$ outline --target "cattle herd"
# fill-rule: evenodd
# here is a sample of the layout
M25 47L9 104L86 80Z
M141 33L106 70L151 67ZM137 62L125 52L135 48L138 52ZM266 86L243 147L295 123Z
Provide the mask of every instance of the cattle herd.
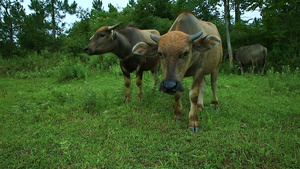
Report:
M133 26L128 26L120 30L116 30L120 23L113 26L104 26L98 29L95 34L91 37L90 42L83 50L90 55L97 55L111 52L115 54L119 59L125 82L126 89L124 102L130 101L131 97L130 86L130 73L136 71L136 84L138 87L138 100L142 100L142 81L143 71L151 71L154 77L154 84L156 84L158 71L162 68L163 78L160 84L160 90L166 93L174 96L175 103L173 120L178 121L182 120L183 112L181 101L182 93L184 89L182 83L183 77L193 77L193 82L189 94L190 103L189 120L189 129L193 132L199 131L198 110L204 109L203 99L205 88L205 76L211 74L211 87L213 95L212 102L214 108L218 108L218 101L216 93L217 87L217 79L220 65L222 60L223 54L221 38L217 28L213 23L200 20L195 17L192 13L184 12L178 16L167 33L162 35L156 30L151 29L145 30L141 30ZM261 74L263 74L266 59L267 49L258 43L254 45L241 47L233 53L233 58L240 63L242 74L245 65L252 64L254 70L260 62L263 67Z

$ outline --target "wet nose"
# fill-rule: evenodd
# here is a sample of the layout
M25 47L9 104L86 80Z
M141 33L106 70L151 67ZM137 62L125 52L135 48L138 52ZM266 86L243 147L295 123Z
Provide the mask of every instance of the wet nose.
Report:
M176 90L178 82L170 80L166 80L161 82L161 86L160 90L164 91L162 92L172 93L176 92Z

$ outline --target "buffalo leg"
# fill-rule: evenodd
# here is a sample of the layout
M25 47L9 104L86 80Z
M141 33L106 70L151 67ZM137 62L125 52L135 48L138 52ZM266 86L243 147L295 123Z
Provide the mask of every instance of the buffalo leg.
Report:
M174 96L175 101L174 114L173 120L176 121L180 121L182 119L183 113L181 101L182 92L177 92Z
M212 104L214 104L214 108L217 109L218 107L218 101L216 93L217 87L217 83L218 69L214 71L211 75L211 87L213 94Z
M158 85L157 84L157 71L153 70L155 71L151 71L152 74L154 79L154 86Z
M199 94L198 101L197 105L199 110L203 110L204 108L203 99L205 92L206 82L204 77L203 80L200 85L200 89Z
M197 132L199 129L198 114L198 102L201 88L206 88L204 87L205 85L204 76L201 76L201 78L194 79L194 81L191 89L189 93L191 108L190 106L189 119L189 127L192 132ZM202 104L203 106L203 103Z
M136 84L138 88L138 100L141 101L142 99L142 94L143 96L142 89L142 81L143 71L137 71L136 82Z
M123 100L124 103L130 101L131 97L130 87L131 85L130 73L129 73L122 69L124 77L126 89L125 96L124 102Z
M252 70L252 74L256 73L255 72L255 70L257 66L257 62L252 62L253 69Z
M244 74L243 65L244 64L240 63L241 75L243 75Z

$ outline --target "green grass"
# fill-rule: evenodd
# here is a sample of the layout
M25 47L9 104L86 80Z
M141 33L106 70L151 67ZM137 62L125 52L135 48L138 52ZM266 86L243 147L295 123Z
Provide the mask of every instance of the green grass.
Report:
M128 103L123 103L125 89L123 77L116 73L95 71L85 78L58 83L57 78L17 78L13 76L0 77L0 167L5 168L147 168L291 168L296 168L300 166L299 162L300 110L300 82L299 72L295 74L283 75L274 73L264 76L245 74L244 76L220 74L219 81L218 96L221 108L214 110L210 104L212 97L208 77L208 83L204 100L205 110L199 113L201 128L197 134L191 133L188 129L188 113L190 105L188 97L188 93L192 80L188 78L184 80L185 91L182 102L185 114L182 123L176 123L172 121L174 101L172 97L156 90L152 90L153 79L149 72L145 73L143 87L143 101L137 101L137 89L133 78L132 83L132 101Z

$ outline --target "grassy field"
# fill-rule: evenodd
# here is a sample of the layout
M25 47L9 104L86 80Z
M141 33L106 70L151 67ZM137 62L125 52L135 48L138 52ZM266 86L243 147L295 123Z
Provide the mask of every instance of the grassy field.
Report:
M222 73L219 76L218 96L221 108L214 110L210 104L212 97L208 79L206 93L204 98L205 110L199 113L201 128L199 132L194 134L188 130L188 113L190 105L188 97L188 93L191 83L191 77L184 80L184 96L182 100L185 114L183 121L179 123L172 121L174 101L173 97L152 89L153 80L149 72L144 75L143 93L143 101L137 101L137 89L133 78L132 83L132 101L128 103L123 103L125 89L123 77L116 73L95 71L89 74L85 79L60 82L55 78L22 78L14 76L0 77L0 164L1 168L167 168L299 168L300 148L300 73L280 73L270 72L265 76L246 74L242 76Z

